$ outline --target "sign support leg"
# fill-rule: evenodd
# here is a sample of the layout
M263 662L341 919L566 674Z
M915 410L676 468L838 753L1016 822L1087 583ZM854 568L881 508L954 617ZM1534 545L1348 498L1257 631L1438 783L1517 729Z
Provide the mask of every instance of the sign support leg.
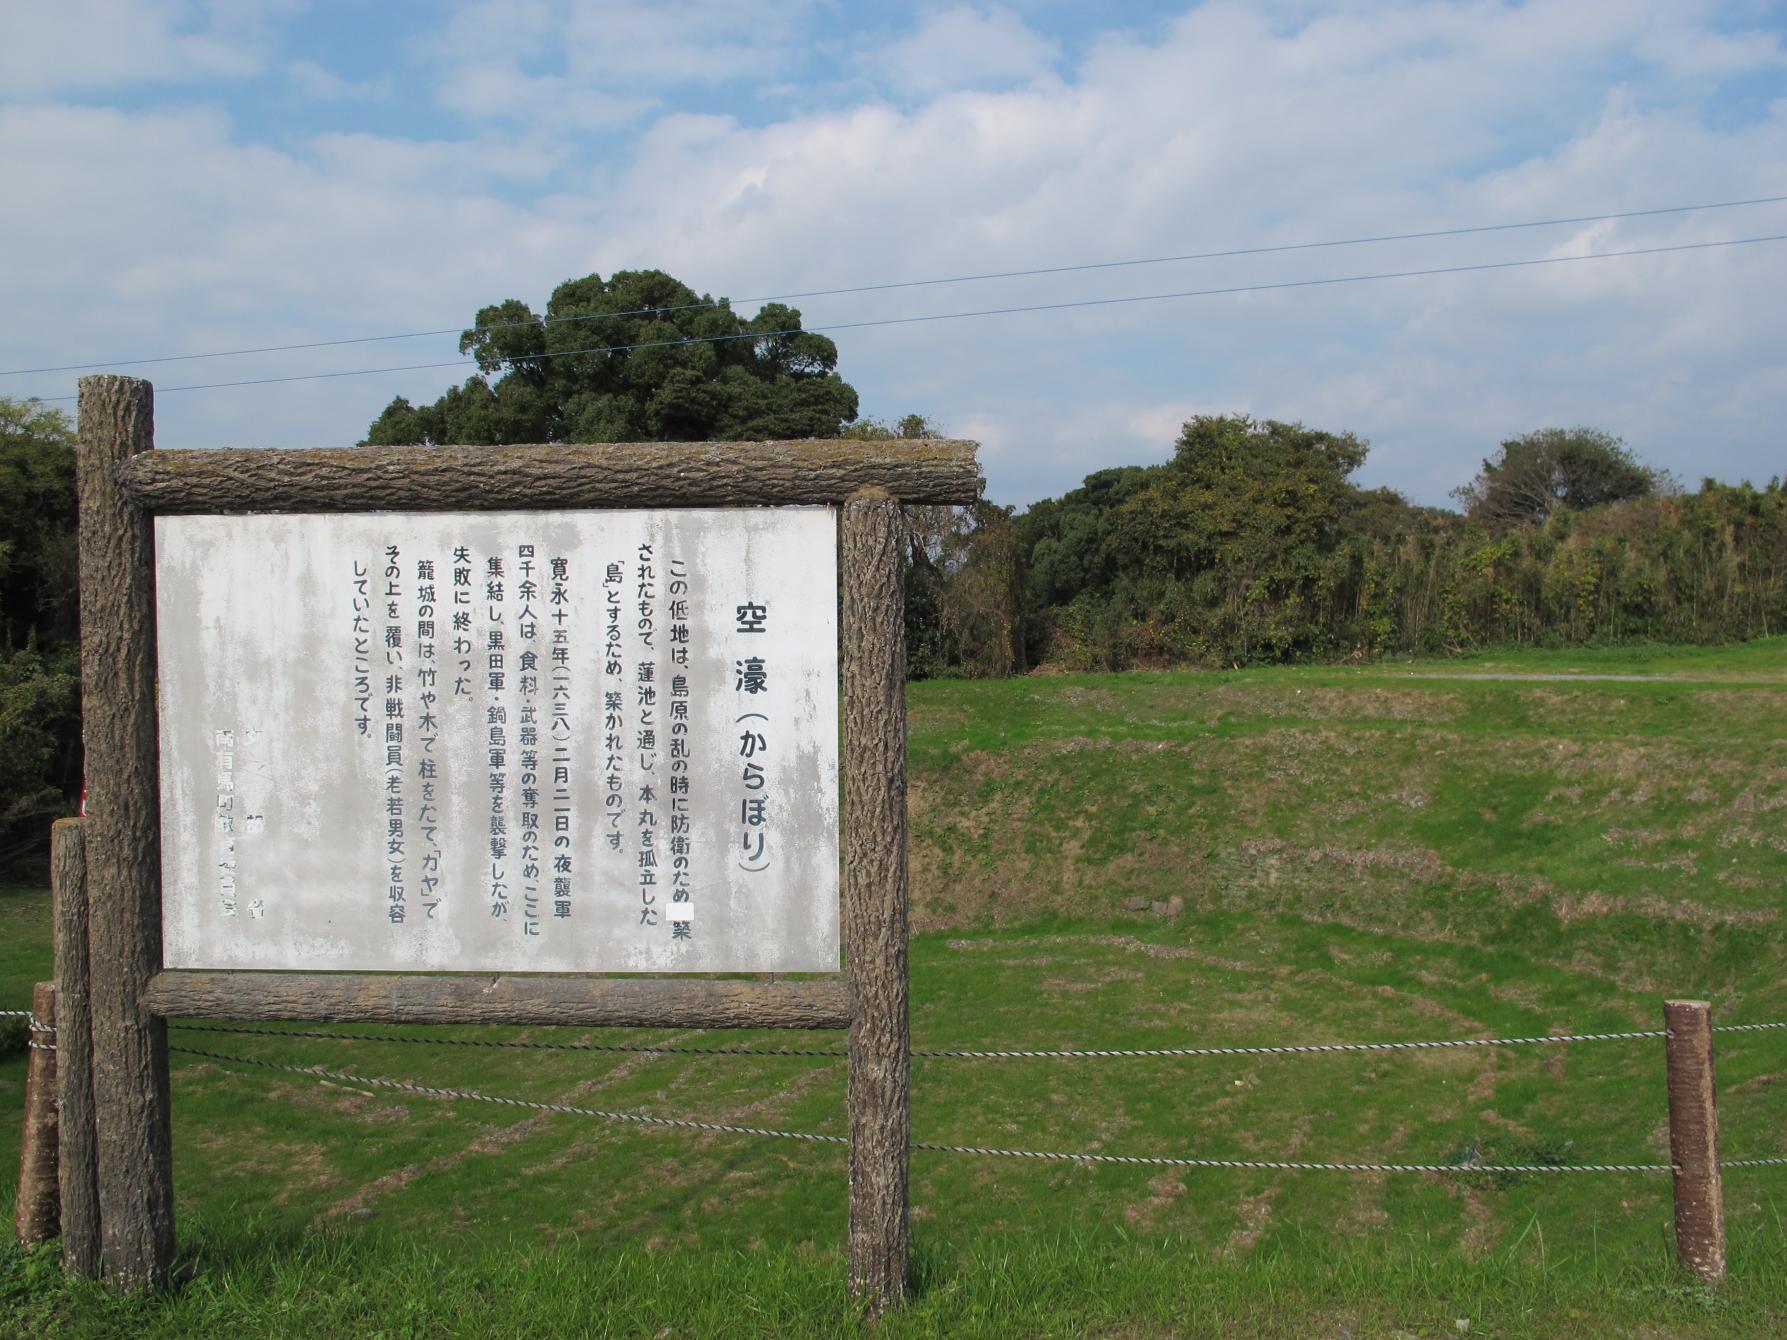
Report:
M58 1009L56 1046L59 1113L59 1169L62 1255L65 1272L80 1278L96 1278L101 1271L92 1068L91 991L88 952L88 916L85 871L84 818L57 820L52 828L51 877L55 927L55 969Z
M25 1109L15 1221L16 1237L21 1246L33 1247L58 1235L60 1216L57 1162L58 1132L56 1024L56 990L54 982L39 982L34 985L28 1035L30 1046L25 1094Z
M168 1057L165 1023L142 1007L141 994L161 964L160 873L152 517L124 495L117 475L126 461L153 446L153 389L146 380L101 374L80 379L78 470L83 722L88 802L86 842L94 1090L102 1262L106 1276L118 1289L141 1291L166 1287L175 1249Z
M910 1115L904 578L901 550L903 527L899 502L882 490L864 490L846 501L842 519L845 867L844 938L854 1008L849 1037L849 1278L851 1293L875 1313L904 1302L907 1291Z

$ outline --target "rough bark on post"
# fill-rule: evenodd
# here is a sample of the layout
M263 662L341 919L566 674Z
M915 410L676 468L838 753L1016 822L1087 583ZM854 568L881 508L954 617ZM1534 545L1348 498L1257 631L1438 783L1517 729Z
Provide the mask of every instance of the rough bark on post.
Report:
M905 649L901 505L883 491L857 493L844 506L842 519L845 867L844 943L854 1008L849 1041L848 1113L850 1170L848 1248L850 1288L875 1312L903 1301L907 1286L910 1125L908 970Z
M148 1007L163 1016L266 1020L321 1020L339 1022L430 1023L683 1028L844 1028L851 1017L847 989L836 981L769 981L601 979L575 976L306 973L178 970L157 974L142 997Z
M59 1203L57 1179L56 1020L56 984L41 981L34 986L28 1036L31 1046L28 1056L23 1137L15 1224L18 1241L24 1246L34 1246L58 1235Z
M57 820L52 829L51 866L58 1018L57 1082L59 1105L58 1171L61 1209L61 1237L64 1271L80 1278L98 1277L100 1258L95 1119L93 1097L88 920L85 874L84 819Z
M1725 1239L1710 1004L1697 1001L1666 1001L1665 1005L1667 1072L1671 1155L1674 1171L1674 1225L1679 1261L1707 1283L1720 1284L1726 1276Z
M152 518L127 499L117 477L124 462L153 446L153 387L145 380L104 374L80 379L77 473L80 519L81 653L88 818L85 832L95 1101L102 1261L106 1275L122 1289L165 1287L174 1253L169 1081L165 1024L140 1005L141 992L161 962Z
M161 513L429 511L604 507L665 507L835 504L871 486L891 490L911 502L970 504L979 494L979 475L971 442L932 439L907 441L814 440L759 442L549 444L501 446L363 447L340 449L202 449L159 452L123 466L119 477L132 501Z

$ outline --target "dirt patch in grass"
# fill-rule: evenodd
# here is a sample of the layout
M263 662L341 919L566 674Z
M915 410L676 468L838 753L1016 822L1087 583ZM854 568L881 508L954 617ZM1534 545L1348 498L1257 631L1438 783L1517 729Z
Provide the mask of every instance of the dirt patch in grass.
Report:
M1497 1220L1488 1198L1488 1192L1468 1185L1458 1189L1463 1201L1463 1230L1460 1241L1461 1250L1468 1261L1480 1261L1493 1248L1497 1235Z
M1463 694L1452 690L1307 684L1301 688L1256 682L1216 686L1205 695L1207 719L1285 717L1313 720L1387 720L1401 722L1446 722L1462 717L1470 708Z
M233 1175L251 1179L261 1186L272 1188L268 1201L274 1205L286 1205L297 1193L337 1186L341 1180L340 1173L331 1165L326 1147L316 1142L272 1142L246 1141L238 1134L209 1133L200 1140L199 1146L208 1156L229 1167Z
M459 1149L421 1162L404 1165L367 1182L329 1206L318 1216L319 1220L338 1217L369 1208L375 1201L401 1190L421 1178L446 1172L468 1159L499 1152L532 1134L556 1114L536 1112L521 1120L486 1132ZM628 1055L603 1075L587 1078L549 1100L554 1103L574 1105L608 1085L662 1059L651 1055ZM690 1036L675 1041L691 1041Z
M1238 1208L1241 1223L1217 1249L1215 1254L1219 1260L1231 1260L1252 1250L1270 1223L1272 1203L1279 1189L1275 1186L1254 1195L1241 1197Z
M1653 921L1711 929L1736 926L1760 926L1779 922L1781 915L1779 908L1744 909L1716 908L1688 899L1666 899L1655 895L1621 896L1598 892L1583 894L1560 894L1552 899L1552 907L1563 923L1613 916L1634 916Z
M1735 716L1745 719L1753 719L1765 713L1778 717L1787 715L1787 690L1759 688L1703 690L1693 694L1694 701L1719 716Z
M1159 1215L1183 1196L1188 1188L1179 1170L1170 1170L1153 1178L1149 1184L1147 1196L1124 1207L1122 1213L1125 1222L1136 1231L1146 1233L1154 1230Z

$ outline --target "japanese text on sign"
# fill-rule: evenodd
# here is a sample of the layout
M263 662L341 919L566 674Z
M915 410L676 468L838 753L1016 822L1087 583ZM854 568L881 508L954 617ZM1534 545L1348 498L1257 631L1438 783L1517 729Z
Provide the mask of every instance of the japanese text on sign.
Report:
M165 961L170 967L555 971L835 971L837 964L836 514L824 507L719 511L158 517L156 523L161 692Z

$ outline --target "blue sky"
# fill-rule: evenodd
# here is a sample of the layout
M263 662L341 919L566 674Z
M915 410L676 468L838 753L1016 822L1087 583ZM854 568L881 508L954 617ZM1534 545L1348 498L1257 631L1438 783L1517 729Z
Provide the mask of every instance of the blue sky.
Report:
M0 234L1 370L459 326L481 305L514 296L537 306L566 277L657 265L702 291L732 297L1787 195L1787 5L1740 0L1400 3L855 5L754 0L582 4L21 0L0 51ZM992 496L1014 504L1061 492L1098 467L1163 459L1189 414L1238 411L1358 432L1374 445L1363 477L1439 503L1502 438L1550 424L1595 424L1683 477L1764 478L1787 471L1787 241L1704 251L840 332L841 369L877 417L918 411L981 443ZM806 299L797 304L812 325L1787 234L1787 203L1529 230ZM428 400L465 374L454 368L181 393L175 386L452 359L448 337L128 368L156 380L162 445L337 445L354 441L393 394ZM75 373L0 377L0 395L68 395Z

